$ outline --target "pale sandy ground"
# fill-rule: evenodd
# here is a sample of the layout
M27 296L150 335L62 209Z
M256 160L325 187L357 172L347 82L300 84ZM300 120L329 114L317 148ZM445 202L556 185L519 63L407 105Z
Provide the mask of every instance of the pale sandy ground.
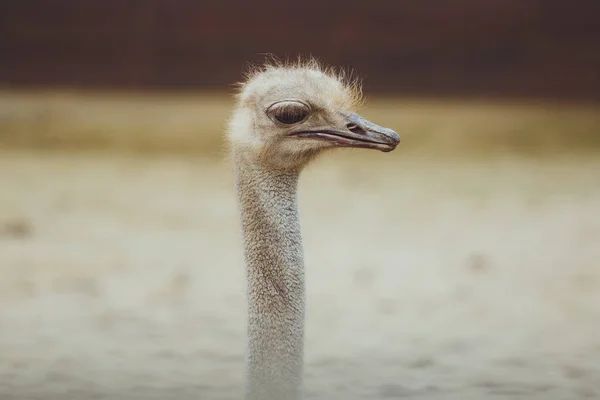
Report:
M308 399L595 399L600 397L600 158L541 160L497 158L478 163L405 157L398 151L390 154L370 153L354 161L355 152L327 156L303 175L300 194L307 267L308 294L306 391ZM245 307L243 267L231 173L225 163L208 159L0 152L0 400L33 399L238 399L242 397Z

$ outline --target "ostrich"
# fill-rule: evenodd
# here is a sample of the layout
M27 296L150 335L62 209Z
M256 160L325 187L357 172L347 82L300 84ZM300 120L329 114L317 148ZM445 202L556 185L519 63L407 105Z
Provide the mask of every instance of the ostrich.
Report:
M303 252L297 204L297 184L300 172L316 155L332 148L343 147L376 149L385 152L393 151L401 139L396 132L367 121L353 112L362 98L359 85L332 70L322 68L315 60L296 63L268 63L250 73L240 87L236 106L228 127L228 139L235 171L235 180L241 219L246 269L248 312L247 323L246 385L245 400L295 400L301 398L302 390L305 300Z

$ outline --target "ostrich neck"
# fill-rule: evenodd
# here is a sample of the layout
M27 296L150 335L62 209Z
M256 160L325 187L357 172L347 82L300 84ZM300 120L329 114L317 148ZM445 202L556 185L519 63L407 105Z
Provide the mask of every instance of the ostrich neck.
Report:
M240 204L246 264L248 310L247 377L246 400L295 400L301 398L305 304L303 252L297 206L297 191L298 172L272 170L248 161L243 154L234 154L235 159L237 192Z

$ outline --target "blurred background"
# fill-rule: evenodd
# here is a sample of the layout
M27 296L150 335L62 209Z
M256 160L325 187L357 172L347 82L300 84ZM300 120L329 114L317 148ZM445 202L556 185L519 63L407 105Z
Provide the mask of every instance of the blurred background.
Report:
M251 63L263 61L267 52L283 59L312 54L324 63L354 71L362 80L367 100L363 116L399 132L403 141L395 152L346 151L325 156L304 173L299 190L307 268L306 395L313 399L391 398L454 399L580 399L600 397L600 2L547 0L346 1L287 3L279 1L112 0L76 2L65 0L3 0L0 4L0 274L0 398L9 399L120 398L124 399L241 398L245 336L244 273L232 172L226 156L223 131L232 106L233 87Z

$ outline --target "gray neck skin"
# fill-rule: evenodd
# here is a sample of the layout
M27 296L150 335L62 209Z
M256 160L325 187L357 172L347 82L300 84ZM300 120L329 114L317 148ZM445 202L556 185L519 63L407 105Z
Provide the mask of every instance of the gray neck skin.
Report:
M296 400L301 399L305 306L303 252L297 206L296 191L299 173L269 169L248 161L244 154L235 153L236 184L240 207L244 240L247 280L248 318L247 377L246 400Z

